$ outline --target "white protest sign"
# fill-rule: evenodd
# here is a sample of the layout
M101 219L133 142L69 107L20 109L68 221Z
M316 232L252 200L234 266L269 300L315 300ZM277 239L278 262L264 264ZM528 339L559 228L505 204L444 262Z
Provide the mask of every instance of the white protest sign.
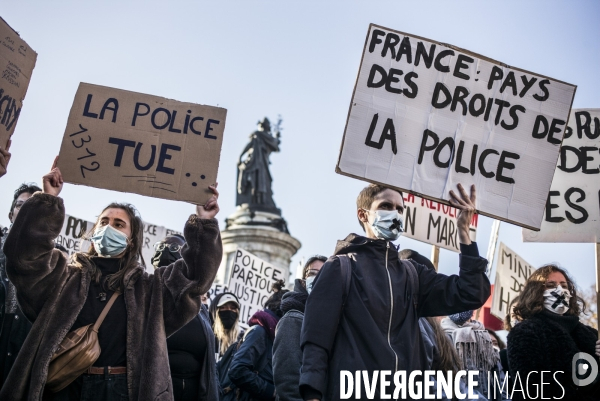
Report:
M0 146L3 150L14 131L22 109L23 103L37 58L37 54L0 16Z
M365 44L363 56L350 107L336 172L366 181L383 184L448 204L450 190L460 183L467 189L474 183L477 188L477 205L478 213L525 227L539 229L562 138L575 92L575 86L503 64L466 50L371 24Z
M559 242L600 243L600 109L573 109L565 134L550 191L547 199L544 217L540 232L523 229L523 241L528 242Z
M460 252L460 246L456 221L459 212L456 208L433 201L421 198L411 194L404 194L405 209L404 216L404 227L405 231L403 236L456 252ZM472 241L476 241L476 233L479 215L475 214L470 225L470 237Z
M266 301L272 294L272 285L276 280L285 279L281 270L271 264L240 248L237 248L231 271L231 276L228 285L229 291L235 294L240 301L240 326L244 328L248 328L248 321L256 312L262 310Z
M66 182L172 200L178 200L203 205L213 195L207 187L216 182L226 117L226 109L177 101L155 96L95 85L81 83L76 94L69 116L59 155L59 167Z
M521 291L525 283L535 269L518 255L504 244L500 242L493 297L490 313L502 320L509 312L509 305Z
M59 236L54 240L57 244L61 245L67 249L70 255L76 252L87 252L91 243L86 240L82 241L81 237L86 234L91 230L95 223L91 221L87 221L73 216L65 215L65 219Z

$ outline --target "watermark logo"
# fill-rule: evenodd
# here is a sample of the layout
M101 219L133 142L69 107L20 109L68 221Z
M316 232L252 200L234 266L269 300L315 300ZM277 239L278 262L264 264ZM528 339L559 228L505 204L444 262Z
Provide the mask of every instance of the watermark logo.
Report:
M580 386L586 386L590 384L595 380L598 375L598 365L596 361L592 356L584 352L580 352L575 354L572 360L572 378L575 385Z

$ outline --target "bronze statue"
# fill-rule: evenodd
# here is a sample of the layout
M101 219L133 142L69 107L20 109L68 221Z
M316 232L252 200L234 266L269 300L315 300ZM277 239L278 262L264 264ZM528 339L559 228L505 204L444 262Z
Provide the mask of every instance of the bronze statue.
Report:
M237 196L236 205L245 205L252 210L260 210L280 214L273 200L272 185L272 178L269 169L269 157L272 152L279 152L281 118L275 127L275 136L272 135L270 121L266 117L258 123L258 128L250 136L250 141L241 153L238 165Z

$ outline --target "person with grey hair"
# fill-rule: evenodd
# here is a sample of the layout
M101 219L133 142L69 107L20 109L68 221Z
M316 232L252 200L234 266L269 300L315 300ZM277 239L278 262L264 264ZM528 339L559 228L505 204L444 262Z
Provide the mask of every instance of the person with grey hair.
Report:
M281 309L285 314L277 325L273 349L273 373L276 391L280 400L302 400L299 389L300 371L302 363L302 351L300 347L300 338L304 315L304 310L306 301L312 288L312 283L323 265L327 260L326 256L316 255L308 259L302 270L302 279L296 279L293 291L284 295L281 304Z

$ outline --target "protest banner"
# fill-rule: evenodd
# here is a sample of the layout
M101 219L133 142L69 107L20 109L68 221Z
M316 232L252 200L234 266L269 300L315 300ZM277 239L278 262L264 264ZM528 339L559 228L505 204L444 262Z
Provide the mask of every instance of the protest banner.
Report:
M15 129L23 106L23 103L37 58L37 53L7 24L5 20L0 17L0 110L0 148L5 149L7 144Z
M80 83L69 117L60 152L59 166L66 182L198 204L204 204L213 195L207 187L216 182L227 109L176 101L159 97L89 84Z
M272 285L276 280L285 279L283 273L280 269L248 252L238 247L234 260L228 285L229 291L235 294L238 298L240 302L240 326L245 329L249 327L248 322L254 313L263 309L266 301L272 294Z
M418 197L412 194L404 193L405 208L404 215L404 232L403 236L456 252L460 252L457 224L458 209L441 203ZM470 237L472 241L476 241L476 233L479 215L475 214L470 225Z
M521 291L525 283L535 269L518 255L504 244L500 242L498 257L498 261L496 267L496 275L490 313L502 320L509 312L509 305Z
M450 190L460 183L467 189L476 183L478 213L535 230L539 229L561 142L575 92L576 86L510 66L460 48L370 24L359 72L350 106L336 171L341 174L367 181L387 185L447 204Z
M522 234L524 242L555 242L578 243L600 243L600 109L573 109L565 134L550 191L547 198L543 221L539 232L523 229Z
M54 241L56 243L65 247L70 255L76 252L86 252L89 248L90 242L86 240L81 240L82 236L86 235L91 230L95 223L96 222L88 221L69 215L65 215L65 219L60 234Z

